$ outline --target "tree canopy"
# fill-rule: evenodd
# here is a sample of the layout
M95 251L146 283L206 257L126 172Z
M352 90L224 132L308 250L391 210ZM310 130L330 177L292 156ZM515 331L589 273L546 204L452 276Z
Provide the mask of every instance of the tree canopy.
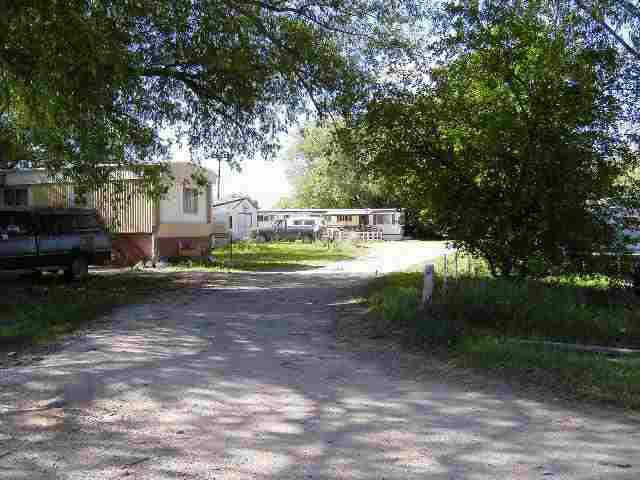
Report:
M610 46L584 43L563 23L556 25L536 7L494 19L477 31L450 61L429 71L430 81L416 91L397 94L370 103L366 114L356 119L356 129L343 128L342 137L361 162L392 180L405 206L413 207L435 222L458 246L487 259L495 274L530 274L535 269L531 260L536 260L539 266L560 265L568 252L592 251L607 244L607 224L592 213L599 201L614 194L615 182L631 154L619 130L622 100L614 94L619 81L621 68L620 54Z
M446 0L440 3L433 18L431 49L437 59L446 62L482 47L487 38L487 30L499 25L513 17L534 16L546 26L563 33L569 42L575 44L577 48L590 48L596 50L611 49L617 51L619 66L616 83L611 85L611 93L615 94L620 102L619 121L625 125L625 132L637 143L640 137L640 6L630 0L562 0L558 1L540 0L497 0L489 2L459 2Z
M286 153L285 160L287 167L286 173L294 191L292 197L279 200L279 205L283 208L356 208L397 206L397 203L384 184L384 178L364 168L342 150L334 140L335 124L314 125L310 124L302 129Z
M408 47L401 25L421 12L412 0L385 1L351 0L336 2L300 0L179 0L0 0L0 168L14 166L21 161L78 177L91 177L97 164L127 165L161 159L167 152L167 139L175 134L200 156L274 154L277 134L312 105L321 113L336 112L366 97L367 91L384 63L404 53Z

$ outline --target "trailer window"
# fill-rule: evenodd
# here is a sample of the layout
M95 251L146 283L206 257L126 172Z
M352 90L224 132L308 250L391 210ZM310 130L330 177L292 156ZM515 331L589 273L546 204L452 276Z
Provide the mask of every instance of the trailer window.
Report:
M198 190L184 187L183 192L183 209L184 213L198 214Z
M28 190L25 188L6 188L4 191L4 204L9 207L28 206Z

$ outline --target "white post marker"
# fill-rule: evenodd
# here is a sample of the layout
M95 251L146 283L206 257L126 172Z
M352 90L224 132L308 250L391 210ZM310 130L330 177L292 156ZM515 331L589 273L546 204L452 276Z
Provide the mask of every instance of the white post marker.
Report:
M434 284L433 282L434 268L434 264L426 264L424 271L424 280L422 296L422 306L425 307L432 302L433 288Z
M446 252L444 255L444 259L443 278L442 291L445 292L447 291L448 269L448 258Z

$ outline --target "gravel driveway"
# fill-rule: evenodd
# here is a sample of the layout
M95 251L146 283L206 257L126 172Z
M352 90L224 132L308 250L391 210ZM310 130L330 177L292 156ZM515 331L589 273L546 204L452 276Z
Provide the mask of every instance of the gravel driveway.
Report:
M499 384L474 386L428 368L421 373L409 353L338 342L332 332L341 306L365 277L422 262L441 253L441 246L406 242L385 245L367 259L302 273L224 274L201 273L195 285L178 298L155 299L147 304L120 309L102 324L83 335L70 338L60 351L30 365L7 368L0 372L0 479L9 479L297 479L640 479L640 421L614 410L572 408L558 402L536 399Z

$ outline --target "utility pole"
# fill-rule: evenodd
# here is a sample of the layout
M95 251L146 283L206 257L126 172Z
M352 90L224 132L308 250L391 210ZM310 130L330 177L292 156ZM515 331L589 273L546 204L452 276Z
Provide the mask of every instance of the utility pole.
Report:
M217 188L217 200L220 200L221 177L221 163L222 157L218 155L218 169Z

